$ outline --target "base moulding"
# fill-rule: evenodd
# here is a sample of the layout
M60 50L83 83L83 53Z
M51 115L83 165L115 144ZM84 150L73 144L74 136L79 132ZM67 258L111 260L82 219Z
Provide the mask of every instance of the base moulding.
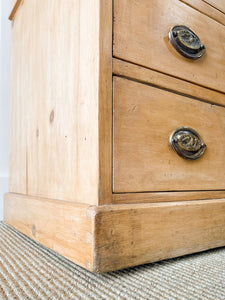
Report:
M225 246L225 199L220 199L154 203L128 204L93 206L72 202L60 201L9 193L5 195L5 222L24 234L38 242L64 256L73 262L91 271L98 273L111 271L147 263L180 256L217 247Z

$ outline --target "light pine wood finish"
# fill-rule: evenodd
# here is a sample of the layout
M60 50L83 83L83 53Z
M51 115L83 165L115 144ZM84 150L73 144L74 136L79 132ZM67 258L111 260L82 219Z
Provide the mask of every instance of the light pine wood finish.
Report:
M207 2L196 0L179 0L182 2L189 5L194 8L198 10L200 12L220 23L224 25L225 25L225 17L224 13L223 13L207 3Z
M225 13L225 4L224 0L201 0L211 5L222 12Z
M112 203L112 132L112 1L105 0L100 2L100 54L99 61L100 59L99 72L99 204L108 204Z
M26 165L27 157L27 145L28 113L27 113L29 102L25 99L30 99L30 81L33 79L26 73L24 71L27 60L26 53L23 53L24 44L26 43L25 37L21 38L19 27L21 25L14 27L14 22L12 22L11 39L11 69L10 108L10 167L9 190L15 193L27 194L27 169Z
M5 196L4 217L6 222L23 233L90 271L104 272L225 245L225 192L224 150L225 142L224 33L225 27L212 19L222 15L207 3L198 6L198 10L206 14L205 7L210 7L210 18L178 0L155 0L149 1L129 0L13 0L13 8L10 17L12 24L10 166L10 193ZM183 58L170 46L167 36L170 27L180 20L197 32L208 48L205 57L195 63ZM208 147L202 158L194 162L184 161L171 150L168 141L170 132L180 125L188 125L198 130ZM114 55L124 60L113 57L112 36L115 34Z
M150 1L146 0L141 1L129 0L114 0L114 56L118 58L138 64L185 80L220 91L225 92L225 87L224 83L225 75L225 60L224 56L225 38L225 27L182 2L175 0L166 1L162 0L154 0ZM194 61L183 57L172 46L169 41L168 34L170 29L177 24L186 25L196 32L206 47L206 54L200 59Z
M173 91L186 95L194 97L205 101L225 106L225 94L223 93L208 89L195 84L190 83L161 73L147 68L141 67L137 65L114 58L113 61L113 74L118 75L153 85Z
M222 191L199 191L191 192L193 191L177 192L155 192L143 193L145 192L139 193L127 193L113 194L113 204L123 204L148 203L165 202L184 201L214 199L220 199L225 197L225 190L220 190Z
M217 200L169 203L148 204L104 206L96 208L95 227L95 253L96 257L95 264L95 271L108 271L125 268L129 266L147 263L169 258L183 255L216 247L224 246L225 242L225 199L221 200Z
M12 194L8 194L5 198L5 222L41 243L68 258L72 261L94 272L104 272L178 256L211 248L223 246L225 242L225 199L215 200L191 201L150 204L91 206L67 202L43 199Z
M5 222L38 242L55 251L81 266L91 270L93 269L93 224L91 213L87 214L88 205L71 203L73 202L60 201L15 194L5 194L4 218Z
M117 193L126 192L161 191L210 190L225 189L225 158L224 154L225 144L225 108L212 105L179 95L170 92L122 78L114 77L114 113L113 120L114 136L113 140L114 158L113 191ZM207 146L204 156L195 161L186 160L178 156L171 148L169 142L170 135L177 127L186 126L191 127L198 132Z
M111 47L112 41L111 32L112 24L108 14L112 18L111 1L79 1L69 0L65 3L61 1L47 0L25 0L22 7L17 12L12 29L12 78L11 117L10 192L63 200L94 204L99 204L99 194L111 203L111 121L109 117L111 112L112 58ZM99 110L103 113L99 120ZM103 161L98 162L101 156Z

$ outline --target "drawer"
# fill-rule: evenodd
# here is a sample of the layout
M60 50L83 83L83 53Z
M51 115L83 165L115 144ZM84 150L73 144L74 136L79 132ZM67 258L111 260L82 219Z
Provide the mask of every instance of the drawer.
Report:
M114 193L129 192L166 191L209 190L214 190L225 189L225 108L207 103L134 81L118 77L114 77L113 122L113 189ZM169 141L169 137L174 130L183 126L190 127L197 131L206 145L205 153L199 158L195 160L188 160L181 157L171 148Z
M217 22L187 5L177 0L163 1L165 0L144 0L140 1L134 0L114 0L114 56L121 59L165 73L206 87L225 92L225 27ZM169 40L168 35L171 28L177 24L186 26L193 30L198 36L206 48L206 52L201 58L193 60L184 57L174 49Z

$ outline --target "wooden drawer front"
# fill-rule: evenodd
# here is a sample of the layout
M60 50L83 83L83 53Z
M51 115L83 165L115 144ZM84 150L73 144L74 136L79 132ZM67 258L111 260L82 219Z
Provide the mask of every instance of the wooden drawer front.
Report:
M223 0L202 0L204 1L211 5L212 6L224 13L225 13L225 1Z
M118 77L114 77L114 109L113 126L114 130L113 145L113 182L113 189L115 193L126 192L161 191L202 190L210 190L225 189L225 108L199 101L140 83ZM196 130L205 142L207 146L206 150L202 157L196 160L187 160L180 157L171 148L169 142L170 135L174 130L181 126L188 126Z
M114 56L150 68L208 87L225 92L225 27L217 22L178 0L172 0L168 1L162 0L144 0L140 1L134 0L114 0ZM206 47L206 52L204 56L196 60L191 60L180 55L172 46L169 41L168 34L170 29L177 24L184 25L194 30Z

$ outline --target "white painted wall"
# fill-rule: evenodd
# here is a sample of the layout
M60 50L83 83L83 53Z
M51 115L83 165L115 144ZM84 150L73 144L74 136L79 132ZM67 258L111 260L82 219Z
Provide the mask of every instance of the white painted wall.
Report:
M11 0L0 0L0 220L4 219L3 218L3 197L4 193L8 192L9 163L9 110L10 94L9 90L10 82L10 22L8 19L10 13L11 5Z

